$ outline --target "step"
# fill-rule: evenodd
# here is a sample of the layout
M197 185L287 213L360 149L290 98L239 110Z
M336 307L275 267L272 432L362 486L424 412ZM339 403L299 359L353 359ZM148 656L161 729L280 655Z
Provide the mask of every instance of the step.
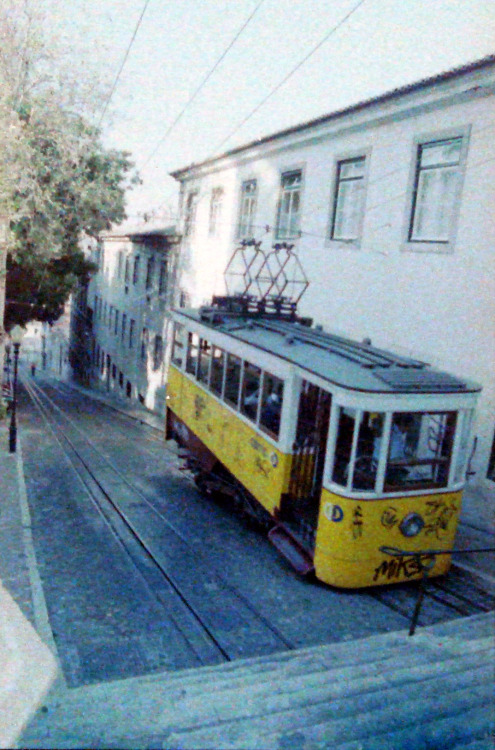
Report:
M302 731L305 726L311 728L322 723L354 716L359 705L359 712L373 714L393 699L394 704L402 707L414 700L418 701L435 700L438 693L439 683L436 679L426 679L414 685L397 680L374 691L363 692L357 695L350 690L339 697L328 697L318 702L309 702L313 699L309 693L304 697L304 686L300 687L305 701L288 710L274 711L271 703L267 706L264 714L224 722L194 730L176 731L172 737L179 747L213 747L221 734L223 746L242 747L249 739L275 732L288 733L295 731ZM469 689L476 685L490 683L490 666L482 665L469 665L464 671L447 675L441 679L442 691Z
M458 672L470 664L477 665L487 658L486 649L492 647L493 616L484 614L424 628L410 639L404 631L374 636L357 641L310 648L216 666L171 673L161 673L154 678L142 677L89 686L52 695L46 703L49 712L37 714L30 728L30 737L48 731L69 732L73 722L80 733L92 726L95 731L102 724L109 738L120 727L131 724L133 731L149 731L155 725L158 732L169 726L194 726L222 716L239 719L246 714L246 698L249 697L248 716L256 710L264 716L269 708L280 711L289 709L291 701L304 705L312 701L332 700L354 692L382 689L388 685L437 678L449 671ZM273 696L273 684L279 687ZM300 696L302 684L305 695Z
M386 705L369 712L361 712L359 705L354 704L355 712L341 718L333 718L317 725L296 727L289 730L260 732L250 730L248 722L246 729L236 741L226 739L226 726L217 724L215 735L211 731L209 737L195 735L185 732L174 732L166 737L167 746L187 750L208 750L220 747L226 750L244 750L248 748L261 748L265 750L301 750L332 750L358 739L365 750L420 750L425 747L431 750L445 750L445 738L470 739L488 731L492 720L490 706L491 684L485 684L445 694L437 692L431 700L421 698L396 705L392 691ZM471 723L465 724L465 717L471 713Z
M314 563L312 558L291 531L285 524L280 523L273 527L268 533L268 539L280 553L300 575L304 576L314 572Z
M312 703L318 704L372 691L390 689L404 681L424 683L428 678L438 680L445 675L482 667L486 662L491 639L471 643L461 659L457 653L441 661L431 659L430 653L403 655L401 669L394 669L398 658L392 651L387 664L382 662L327 670L323 672L288 676L275 670L268 681L224 686L222 690L213 689L189 695L187 690L181 691L173 690L165 683L150 690L107 696L102 692L98 701L81 699L80 691L71 691L66 698L48 705L48 713L39 713L27 736L44 735L47 730L55 731L59 734L76 729L84 736L92 727L94 731L103 732L107 742L116 733L126 729L157 732L184 729L226 721L237 721L295 709L301 710Z
M442 654L448 649L452 653L463 652L466 643L477 638L489 637L494 631L493 616L485 614L459 619L417 630L416 635L410 638L404 630L370 636L364 639L311 647L229 662L222 664L169 672L162 671L146 675L77 688L77 692L70 692L84 700L94 694L95 701L126 689L136 691L142 689L153 689L153 685L165 682L172 691L176 687L182 690L201 692L206 684L210 691L213 685L229 684L238 679L245 680L248 673L255 678L263 679L263 675L269 675L272 671L286 668L299 674L300 669L311 671L320 671L329 667L348 666L368 660L381 660L387 657L392 648L399 653L403 650L408 653L439 648Z
M307 750L322 750L326 748L332 750L379 750L493 750L494 746L493 737L494 728L493 715L493 702L441 718L435 718L425 723L412 725L396 731L387 732L366 739L364 743L360 740L329 746L325 741L307 745ZM435 713L435 706L431 708Z
M419 632L412 638L402 631L355 641L287 652L249 660L241 660L220 665L138 677L82 687L70 692L74 701L99 704L101 700L110 701L115 694L115 701L128 694L135 694L143 690L151 693L165 684L171 695L175 691L182 695L202 695L206 686L209 692L230 689L239 683L245 686L251 683L261 684L272 679L272 674L275 670L280 676L319 673L328 669L350 668L365 663L382 662L388 659L392 650L397 656L406 655L408 659L413 655L427 654L429 658L442 659L449 655L463 654L472 647L479 649L479 641L472 641L443 634L439 637L433 632ZM466 633L469 637L481 629L474 624ZM491 635L491 628L482 629Z

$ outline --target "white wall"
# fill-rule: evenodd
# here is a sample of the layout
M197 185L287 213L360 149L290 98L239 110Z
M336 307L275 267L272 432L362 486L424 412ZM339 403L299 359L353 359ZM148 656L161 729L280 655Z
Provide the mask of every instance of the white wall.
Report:
M167 293L159 297L157 291L159 264L164 255L160 250L153 250L141 243L132 242L127 237L110 237L103 240L103 261L101 269L91 280L88 290L88 306L93 309L93 329L95 341L116 367L116 378L105 369L103 373L97 366L93 366L94 381L104 388L124 396L127 392L127 383L132 384L131 398L138 399L141 395L147 408L163 413L165 404L165 356L157 370L153 365L153 348L156 335L162 336L165 348L169 334L170 323L168 312L170 289L170 276ZM95 294L107 304L107 317L110 306L119 311L119 320L116 334L113 319L111 328L95 310ZM152 289L146 290L145 285L147 260L150 255L155 255L154 285ZM145 361L141 357L141 336L143 328L148 328L149 341ZM132 278L135 255L140 255L139 283L133 284ZM135 320L134 345L129 348L130 319ZM124 282L125 258L129 259L130 274L129 283ZM122 338L122 315L126 313L126 332ZM120 277L118 270L118 256L122 252L122 271ZM119 383L119 373L123 373L123 387Z
M477 429L478 447L474 466L479 481L485 477L495 424L495 280L494 268L495 222L492 218L495 195L495 163L493 141L495 122L494 72L487 70L426 89L415 90L400 98L357 111L308 131L300 131L191 170L181 177L184 195L194 188L200 191L196 234L184 243L190 264L182 277L195 305L203 302L214 293L223 292L221 272L235 246L235 234L241 182L254 177L258 178L257 239L262 239L264 248L271 249L281 172L294 167L303 167L301 237L294 243L311 285L300 305L300 313L312 316L327 329L358 339L371 337L373 344L409 354L483 385ZM457 134L468 133L468 150L458 211L456 236L444 252L412 251L406 235L411 208L412 179L418 140L428 141ZM352 244L328 240L337 159L366 154L368 166L365 210L360 241ZM210 191L219 185L225 189L223 234L213 242L207 235Z

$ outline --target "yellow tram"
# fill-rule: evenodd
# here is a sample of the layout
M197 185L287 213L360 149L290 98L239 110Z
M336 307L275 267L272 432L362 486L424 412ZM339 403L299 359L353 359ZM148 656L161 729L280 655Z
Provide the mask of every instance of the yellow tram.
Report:
M313 572L321 580L336 587L356 588L410 580L421 575L421 564L414 552L427 549L449 549L453 547L471 444L470 433L479 387L417 361L334 335L295 317L251 310L226 298L215 298L212 307L174 312L175 331L167 394L167 438L174 438L187 449L198 486L207 491L221 491L269 521L269 538L300 573ZM431 576L447 573L451 557L439 555L429 572ZM393 547L407 551L402 557L386 556L380 547Z

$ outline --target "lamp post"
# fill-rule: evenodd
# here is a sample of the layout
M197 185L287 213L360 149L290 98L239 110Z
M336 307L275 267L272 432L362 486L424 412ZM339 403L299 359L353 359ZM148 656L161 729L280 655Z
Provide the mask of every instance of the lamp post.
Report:
M17 421L16 417L17 405L17 384L18 364L19 352L21 343L24 333L24 329L16 324L10 333L10 337L13 347L13 396L11 418L9 432L9 453L16 453L17 441Z

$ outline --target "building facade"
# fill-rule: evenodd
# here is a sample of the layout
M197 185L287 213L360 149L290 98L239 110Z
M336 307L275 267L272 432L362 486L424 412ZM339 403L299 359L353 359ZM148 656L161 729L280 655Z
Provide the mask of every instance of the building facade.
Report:
M180 284L194 306L225 290L223 272L235 247L243 240L256 239L266 251L282 241L294 246L310 282L310 289L301 300L298 310L332 331L426 361L439 368L476 381L483 385L470 470L472 481L491 493L495 488L495 278L494 269L495 225L493 214L495 203L495 60L494 56L275 134L172 174L180 184L180 212L184 266Z
M170 324L169 311L174 299L178 239L173 228L163 229L107 233L103 234L93 250L93 260L99 268L85 289L80 290L72 322L73 343L71 359L74 372L82 381L140 402L151 410L164 414L165 404L165 368Z

